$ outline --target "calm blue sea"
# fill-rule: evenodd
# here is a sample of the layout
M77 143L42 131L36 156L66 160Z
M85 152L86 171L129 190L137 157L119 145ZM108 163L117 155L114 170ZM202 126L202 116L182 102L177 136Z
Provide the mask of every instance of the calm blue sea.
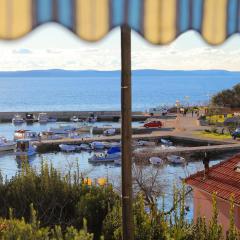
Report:
M119 72L113 72L109 74L94 72L81 73L72 75L65 71L64 75L56 76L50 74L42 76L37 74L32 74L15 76L4 76L0 75L0 111L39 111L76 110L120 110L120 76ZM235 73L220 71L195 71L191 72L183 71L158 71L147 70L137 72L133 74L133 110L144 110L154 106L163 104L172 105L178 99L182 102L187 103L185 96L189 96L189 104L197 104L205 102L209 100L209 96L223 89L231 87L240 82L240 73Z

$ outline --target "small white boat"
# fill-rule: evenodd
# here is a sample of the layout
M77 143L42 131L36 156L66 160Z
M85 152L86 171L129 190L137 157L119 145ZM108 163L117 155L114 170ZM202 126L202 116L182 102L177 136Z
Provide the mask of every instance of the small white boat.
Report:
M91 148L95 150L101 150L105 148L105 146L102 142L98 142L96 141L91 143Z
M12 123L18 125L16 124L20 124L24 123L24 120L20 114L15 114L12 120Z
M118 159L121 159L121 152L116 153L111 154L105 153L97 153L93 155L93 156L88 159L89 162L96 163L100 163L113 162Z
M6 138L2 137L0 137L0 152L7 151L11 151L15 150L16 146L16 142L7 140Z
M149 160L149 162L153 165L163 165L164 163L164 162L161 158L157 157L151 157Z
M146 141L141 140L137 142L137 146L154 146L157 144L155 142L147 141Z
M186 161L185 160L183 157L175 155L171 155L167 156L167 158L170 163L177 164L182 164Z
M38 122L41 123L47 123L49 120L47 113L45 113L41 112L43 113L39 113L38 118Z
M37 141L39 140L39 136L38 136L37 132L32 131L28 130L20 129L21 130L16 130L14 133L14 140L18 140L27 139L33 141Z
M70 121L73 122L78 122L79 120L77 116L74 116L70 118Z
M75 145L61 144L60 143L59 147L61 151L66 152L72 152L76 150L77 148L77 146Z
M116 134L116 129L112 128L108 129L103 132L103 135L108 136L112 136Z
M36 154L36 147L31 144L30 140L24 139L22 140L17 140L17 147L15 153L16 156L19 157L25 157L32 156Z
M163 149L176 149L176 147L174 146L170 146L162 144L161 147Z

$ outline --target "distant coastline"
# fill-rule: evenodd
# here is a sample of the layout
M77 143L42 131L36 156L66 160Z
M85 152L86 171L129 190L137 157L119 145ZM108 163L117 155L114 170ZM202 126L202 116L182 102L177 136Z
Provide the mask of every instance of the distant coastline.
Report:
M120 76L120 70L109 71L87 70L73 70L53 69L47 70L42 70L20 71L0 71L0 78L9 77L9 78L16 77L32 77L30 78L37 77L77 77L92 76L105 77ZM196 75L200 76L211 75L217 76L218 75L222 76L223 75L227 75L240 76L240 71L215 70L166 70L146 69L142 69L140 70L133 70L132 72L133 76L152 76L156 75L167 76L173 76Z
M24 71L8 72L0 72L0 112L55 111L113 111L121 109L120 95L120 82L121 75L120 71L97 71L93 70L79 71L73 71L53 69L49 70ZM224 89L230 88L240 82L240 72L233 72L222 70L169 71L165 70L134 70L132 73L132 107L133 111L145 111L146 109L160 105L166 105L170 106L174 105L177 99L184 104L204 104L209 101L210 97L214 94Z

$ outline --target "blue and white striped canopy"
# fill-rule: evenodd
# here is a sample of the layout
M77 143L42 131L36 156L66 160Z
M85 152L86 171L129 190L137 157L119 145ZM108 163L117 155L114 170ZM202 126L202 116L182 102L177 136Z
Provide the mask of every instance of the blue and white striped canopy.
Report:
M150 42L156 44L166 44L174 40L177 36L186 31L192 29L200 33L205 40L211 44L220 44L229 36L240 31L240 0L0 0L0 39L13 39L21 37L40 25L48 22L55 21L69 29L83 39L89 41L96 41L104 37L109 31L115 27L127 24Z

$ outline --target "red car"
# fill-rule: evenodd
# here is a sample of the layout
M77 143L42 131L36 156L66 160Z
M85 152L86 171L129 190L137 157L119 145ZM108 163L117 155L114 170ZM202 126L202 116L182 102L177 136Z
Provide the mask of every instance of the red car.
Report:
M152 127L150 128L155 127L161 128L163 125L161 121L151 121L149 122L145 124L144 123L144 127L148 128Z

